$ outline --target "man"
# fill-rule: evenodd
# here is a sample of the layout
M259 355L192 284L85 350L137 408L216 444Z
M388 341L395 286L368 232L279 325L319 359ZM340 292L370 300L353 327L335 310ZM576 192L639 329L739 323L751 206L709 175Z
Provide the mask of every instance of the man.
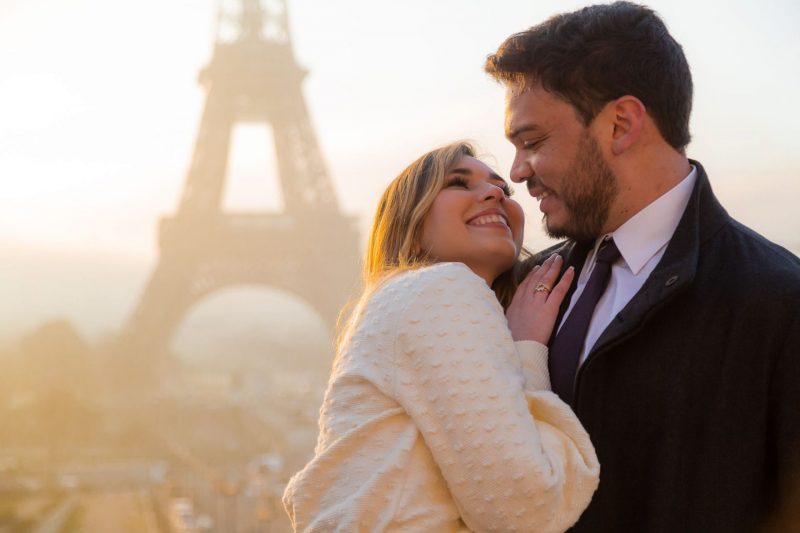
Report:
M714 196L703 166L685 156L692 97L691 74L682 50L653 10L619 1L560 15L510 38L486 62L486 71L507 87L506 134L517 149L510 176L515 182L526 182L531 194L538 198L548 234L568 240L539 255L540 260L555 251L579 273L561 312L559 328L551 340L550 366L554 390L573 407L592 438L601 464L601 485L575 531L659 531L668 532L753 531L772 515L796 475L800 445L800 259L730 218Z

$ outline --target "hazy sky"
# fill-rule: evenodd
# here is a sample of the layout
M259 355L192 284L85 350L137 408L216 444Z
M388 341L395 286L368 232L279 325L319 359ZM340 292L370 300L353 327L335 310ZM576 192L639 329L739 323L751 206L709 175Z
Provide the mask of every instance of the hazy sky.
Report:
M0 0L0 251L42 249L151 266L154 260L157 218L174 211L190 159L205 95L196 82L199 70L210 61L217 8L216 0ZM294 0L288 5L297 61L310 71L304 94L343 209L368 219L383 188L409 161L434 146L460 138L469 138L495 157L497 170L507 175L513 151L502 135L503 91L481 71L483 60L505 37L559 12L586 4L574 1L460 0ZM649 4L660 12L687 55L694 75L695 95L690 156L703 162L718 195L734 216L787 247L800 251L800 175L800 36L800 7L792 0L710 2L661 0ZM266 129L249 126L235 130L227 206L234 208L280 208ZM527 241L534 249L544 245L537 206L520 187L518 196L530 214ZM6 284L16 271L6 265Z

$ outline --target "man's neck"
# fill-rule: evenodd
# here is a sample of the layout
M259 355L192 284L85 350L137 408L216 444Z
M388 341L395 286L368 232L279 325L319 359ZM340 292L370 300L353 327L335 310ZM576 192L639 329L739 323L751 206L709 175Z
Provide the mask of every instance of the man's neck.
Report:
M685 178L691 172L691 165L684 154L671 150L666 153L659 154L659 157L645 158L640 158L632 164L627 164L623 168L615 169L620 189L617 199L611 206L608 220L602 233L611 233L654 201L673 188Z

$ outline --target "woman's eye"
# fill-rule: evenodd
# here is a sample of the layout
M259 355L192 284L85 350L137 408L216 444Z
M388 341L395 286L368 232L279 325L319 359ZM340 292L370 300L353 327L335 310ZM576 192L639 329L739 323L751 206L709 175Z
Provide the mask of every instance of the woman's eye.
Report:
M514 190L507 184L503 184L501 187L506 197L510 197L514 194Z
M469 183L463 178L459 177L455 177L448 180L446 184L447 187L459 187L467 189L469 188Z

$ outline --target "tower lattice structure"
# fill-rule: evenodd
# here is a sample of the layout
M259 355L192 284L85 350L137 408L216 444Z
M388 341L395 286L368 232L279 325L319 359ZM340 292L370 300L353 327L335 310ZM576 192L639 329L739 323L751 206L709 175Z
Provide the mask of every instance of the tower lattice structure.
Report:
M199 79L207 94L192 159L177 212L159 220L159 260L120 339L120 347L137 361L138 366L163 360L175 330L193 305L214 291L234 285L266 285L286 291L307 302L333 330L338 311L352 293L358 268L358 236L355 220L342 214L311 123L301 86L307 72L296 63L292 48L285 0L273 1L269 11L257 0L239 0L240 12L223 20L229 30L227 38L219 30L210 64L201 71ZM279 181L284 200L283 212L224 212L222 206L233 127L239 123L266 124L272 128Z

